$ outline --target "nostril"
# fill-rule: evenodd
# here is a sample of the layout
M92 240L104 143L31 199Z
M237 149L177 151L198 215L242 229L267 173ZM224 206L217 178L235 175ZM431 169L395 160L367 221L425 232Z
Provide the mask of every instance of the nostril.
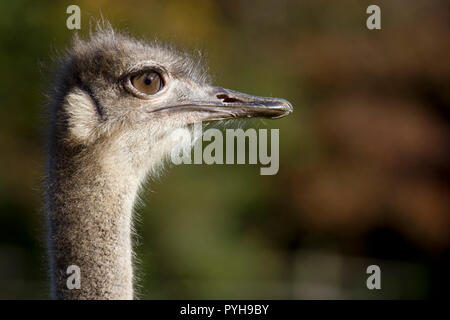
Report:
M242 100L235 98L227 96L229 95L223 94L218 94L217 97L218 98L223 100L223 102L230 103L239 102L243 102Z

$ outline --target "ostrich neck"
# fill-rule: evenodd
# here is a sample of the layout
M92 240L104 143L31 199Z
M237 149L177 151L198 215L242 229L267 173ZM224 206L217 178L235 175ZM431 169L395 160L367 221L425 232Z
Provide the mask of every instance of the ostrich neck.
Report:
M94 156L74 157L66 150L59 150L50 156L47 184L47 212L49 232L48 242L51 265L52 295L58 299L133 299L133 280L131 226L133 206L140 180L129 168L113 158L106 161L94 161ZM80 288L69 288L67 284L68 280L74 285L73 271L68 273L68 268L71 264L80 268Z

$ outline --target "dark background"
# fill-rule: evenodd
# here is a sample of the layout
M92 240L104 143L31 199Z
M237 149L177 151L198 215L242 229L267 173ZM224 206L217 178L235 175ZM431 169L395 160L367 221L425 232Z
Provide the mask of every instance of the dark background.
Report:
M152 182L144 195L146 206L139 208L137 250L141 297L152 299L178 298L239 299L367 298L371 299L443 297L449 283L449 136L450 68L449 1L424 0L412 1L287 1L86 1L80 1L83 36L101 14L115 26L138 36L169 41L189 49L199 49L205 52L215 84L258 95L284 97L293 103L296 112L282 120L253 120L245 127L280 128L280 170L276 176L259 176L259 165L188 165L172 167L160 180ZM73 31L66 29L66 7L74 2L28 1L0 1L0 60L2 64L0 82L0 169L0 299L48 298L41 186L44 158L44 108L51 58L69 44ZM380 265L382 274L382 289L371 291L366 288L366 267L372 264ZM366 9L371 3L381 6L382 30L367 30Z

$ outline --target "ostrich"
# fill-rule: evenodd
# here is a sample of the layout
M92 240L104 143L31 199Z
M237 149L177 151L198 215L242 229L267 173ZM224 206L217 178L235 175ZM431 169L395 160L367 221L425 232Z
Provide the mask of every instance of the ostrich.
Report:
M71 47L60 60L49 102L49 136L45 188L48 231L48 250L50 269L51 297L57 299L135 299L133 287L132 214L138 191L148 175L156 174L174 145L169 135L177 128L187 128L198 122L253 117L279 118L293 111L291 104L283 99L257 97L211 85L200 60L155 41L136 40L124 33L115 32L110 25L97 28L86 40L75 36ZM81 284L79 289L67 287L68 269L72 264L80 268Z

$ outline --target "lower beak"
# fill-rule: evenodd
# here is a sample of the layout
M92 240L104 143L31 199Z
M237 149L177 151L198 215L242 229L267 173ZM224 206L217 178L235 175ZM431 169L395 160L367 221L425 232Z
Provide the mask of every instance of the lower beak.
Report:
M219 87L211 87L206 90L207 94L198 100L156 109L152 112L160 112L164 111L171 112L196 112L205 113L201 117L203 121L221 120L235 118L248 118L261 117L274 119L286 116L293 111L293 107L291 103L284 99L267 97L259 97Z

